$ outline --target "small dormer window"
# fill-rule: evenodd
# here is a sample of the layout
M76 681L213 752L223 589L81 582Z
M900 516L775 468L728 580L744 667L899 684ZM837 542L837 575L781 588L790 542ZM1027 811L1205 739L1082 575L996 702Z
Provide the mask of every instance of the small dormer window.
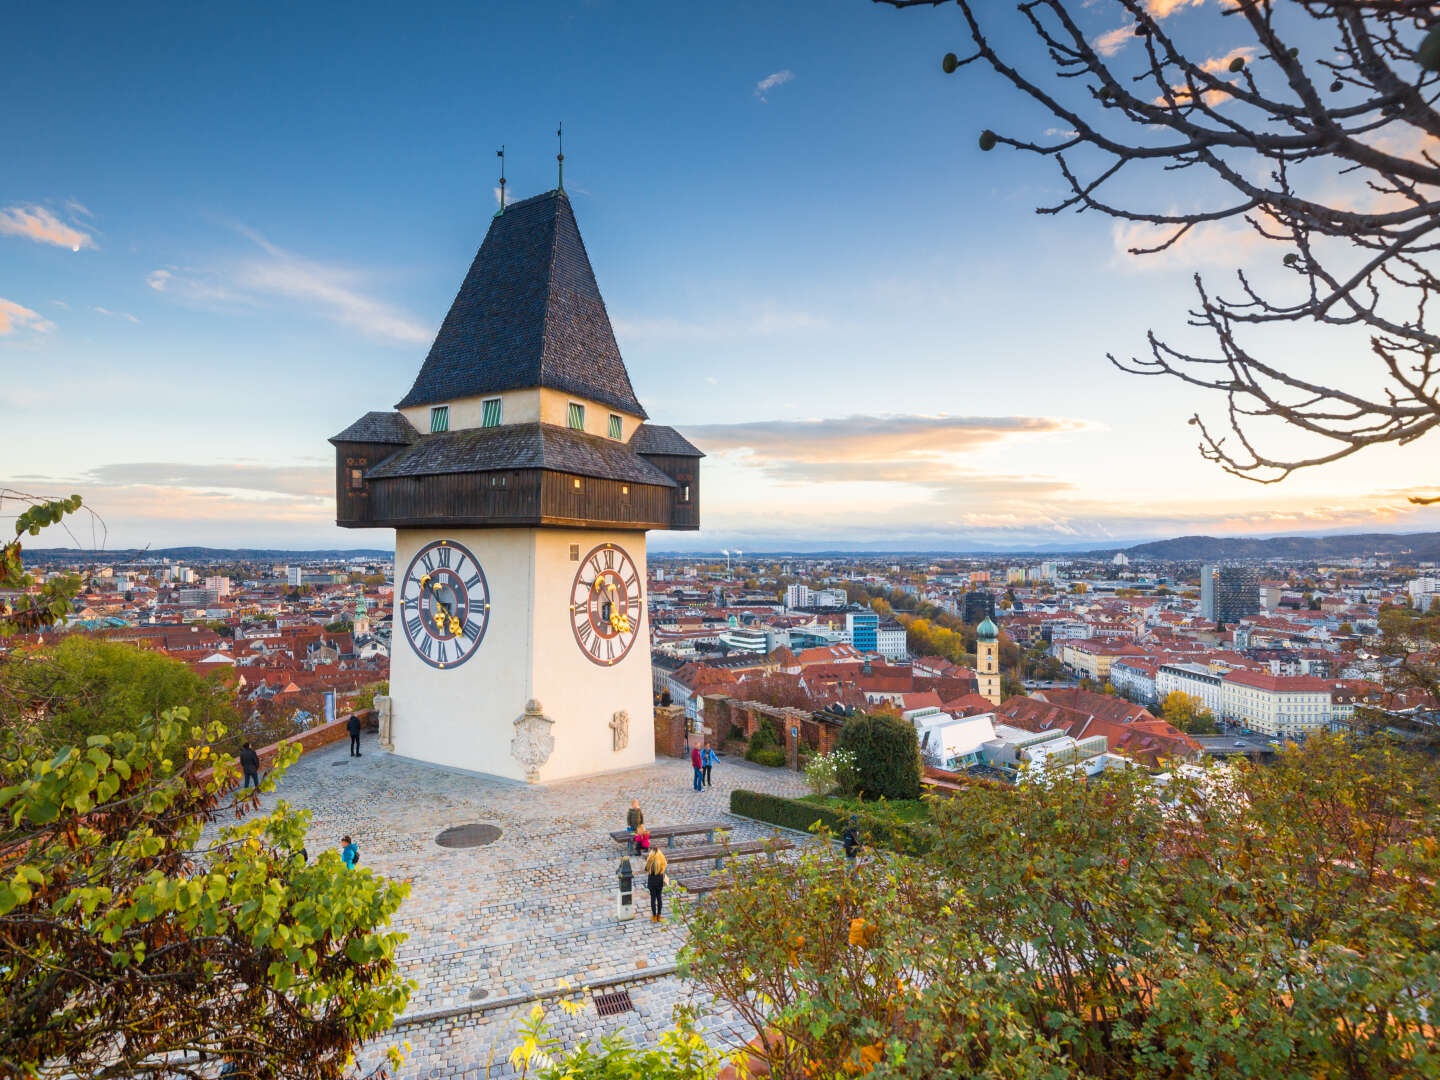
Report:
M570 402L568 409L568 428L581 431L585 430L585 406L580 403Z
M441 433L449 431L449 406L431 407L430 428L431 433Z
M611 413L609 417L609 437L616 440L622 439L622 419L619 415Z
M481 427L486 428L497 427L501 424L502 408L502 402L500 398L493 398L482 401L482 410Z

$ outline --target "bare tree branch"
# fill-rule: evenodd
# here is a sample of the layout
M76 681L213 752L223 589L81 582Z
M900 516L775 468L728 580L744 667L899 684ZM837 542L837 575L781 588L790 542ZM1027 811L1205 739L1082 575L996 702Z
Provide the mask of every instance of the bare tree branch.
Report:
M1063 124L1067 136L1056 144L986 130L981 149L1002 145L1054 159L1068 194L1036 212L1093 211L1122 222L1157 227L1157 240L1128 248L1136 256L1170 251L1215 222L1242 220L1261 240L1283 246L1284 283L1236 272L1234 295L1220 295L1196 275L1197 302L1188 323L1210 333L1214 351L1184 349L1148 333L1149 356L1110 360L1128 373L1168 376L1225 397L1223 423L1195 417L1201 454L1234 474L1265 484L1386 442L1405 446L1440 425L1440 334L1425 327L1431 296L1440 291L1433 258L1440 246L1440 121L1440 2L1414 0L1222 0L1213 23L1234 37L1233 47L1222 56L1205 56L1180 37L1193 32L1202 11L1171 21L1171 6L1151 0L1023 0L1016 10L1040 47L1024 67L1004 59L990 44L999 6L979 0L957 0L961 33L969 38L967 59L946 58L947 72L980 61ZM1267 361L1240 340L1247 327L1294 324L1368 330L1369 348L1355 357L1353 382L1334 387L1306 373L1310 365L1292 355ZM1121 190L1116 178L1144 168L1206 173L1219 184L1216 205L1182 211L1136 204L1133 184ZM1265 425L1273 420L1311 436L1313 450L1262 450ZM1125 17L1122 26L1098 39L1094 19L1105 10ZM896 8L938 7L941 0L875 0ZM1133 40L1115 36L1129 26Z

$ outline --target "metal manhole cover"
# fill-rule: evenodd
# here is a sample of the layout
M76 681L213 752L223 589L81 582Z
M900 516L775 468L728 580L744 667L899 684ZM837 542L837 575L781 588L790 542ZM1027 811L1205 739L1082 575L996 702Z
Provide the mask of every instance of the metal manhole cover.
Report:
M628 991L622 990L611 993L594 995L593 999L598 1016L604 1017L620 1015L624 1012L633 1010L634 1006Z
M440 846L448 848L466 848L484 846L492 843L501 836L501 831L498 827L488 824L469 824L447 828L436 837L436 843Z
M471 1001L477 1001L482 1000L489 995L488 989L478 988L471 991L468 996Z

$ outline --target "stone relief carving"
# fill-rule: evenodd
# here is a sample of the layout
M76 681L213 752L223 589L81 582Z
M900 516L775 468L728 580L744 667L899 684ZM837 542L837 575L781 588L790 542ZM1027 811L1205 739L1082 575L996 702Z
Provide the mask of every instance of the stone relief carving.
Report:
M514 721L515 734L511 742L511 756L526 769L527 782L534 783L539 781L539 770L553 753L555 742L552 730L554 721L544 716L542 704L536 699L531 699L526 703L524 715Z
M612 731L612 749L616 752L624 751L628 746L630 717L627 710L622 709L615 712L612 717L609 726Z
M393 714L393 701L391 697L378 694L374 699L374 703L377 713L379 728L379 744L382 750L394 752L392 736Z

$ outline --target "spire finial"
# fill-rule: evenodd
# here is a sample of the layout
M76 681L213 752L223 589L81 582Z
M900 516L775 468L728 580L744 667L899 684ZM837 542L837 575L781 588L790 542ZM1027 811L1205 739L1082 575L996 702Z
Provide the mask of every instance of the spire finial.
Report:
M505 187L506 183L504 162L505 152L503 143L502 147L497 151L497 155L500 160L500 175L499 179L500 191L500 208L497 212L496 216L502 215L505 208Z
M557 127L557 132L558 150L557 154L558 178L557 190L563 191L563 163L564 159L563 148L563 121L561 121Z

